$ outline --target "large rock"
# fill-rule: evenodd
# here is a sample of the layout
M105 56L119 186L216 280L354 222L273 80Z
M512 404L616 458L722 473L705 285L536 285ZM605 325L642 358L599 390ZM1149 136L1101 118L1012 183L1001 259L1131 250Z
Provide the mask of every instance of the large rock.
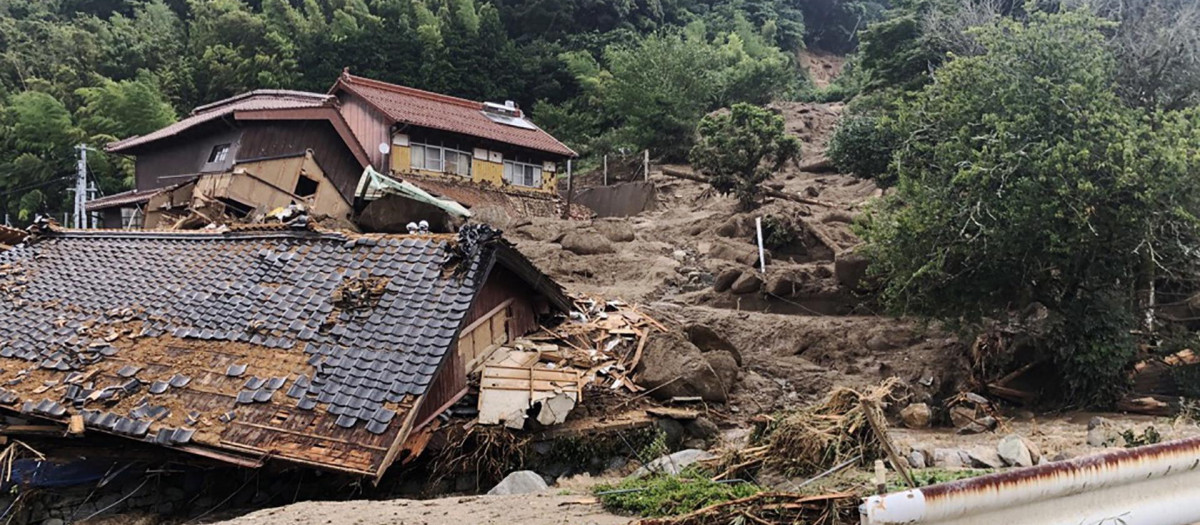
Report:
M579 255L592 255L616 252L610 240L602 235L597 233L587 232L569 232L563 236L560 242L561 246L566 250Z
M629 242L635 240L636 236L632 226L628 221L623 220L598 220L593 223L596 230L607 239L613 242Z
M932 415L930 407L924 403L913 403L901 410L900 416L905 426L913 429L926 428L930 426Z
M735 346L709 326L700 324L693 324L685 327L684 331L690 341L703 352L722 351L729 352L735 359L738 365L741 366L743 362L740 352Z
M725 402L739 375L739 370L736 359L728 351L716 350L704 353L678 332L656 332L649 335L643 357L635 371L639 386L654 390L651 395L659 399L678 397L698 396L710 402Z
M631 476L637 478L645 476L652 473L674 475L678 475L688 466L700 461L715 458L715 455L704 450L692 449L685 449L656 459L635 471Z
M962 468L964 465L963 458L964 454L959 449L937 448L932 451L932 466L936 468L944 468L949 469Z
M868 259L864 256L853 251L846 251L836 255L834 265L834 273L838 282L842 285L853 290L863 290L869 288L865 280L869 264Z
M540 475L532 471L525 470L513 472L508 475L497 485L487 492L488 495L500 495L523 494L541 492L547 490L548 486Z
M999 469L1005 467L1005 461L996 451L989 448L980 448L967 451L970 466L974 468Z
M730 291L735 294L745 294L757 292L761 289L763 282L756 272L745 272L732 284Z
M1021 437L1015 434L1010 434L1002 438L997 447L997 452L1000 457L1007 465L1015 467L1028 467L1033 465L1033 459L1030 451Z
M735 282L742 276L742 270L736 269L727 269L718 274L714 281L713 288L715 292L724 292L730 289Z
M710 440L716 438L720 433L719 427L709 419L703 416L699 416L684 426L689 435L702 440Z

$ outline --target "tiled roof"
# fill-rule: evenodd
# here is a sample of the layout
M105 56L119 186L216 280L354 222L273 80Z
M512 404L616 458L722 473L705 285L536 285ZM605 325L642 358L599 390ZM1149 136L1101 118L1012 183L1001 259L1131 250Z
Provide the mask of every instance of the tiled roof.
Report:
M135 189L119 193L94 199L86 202L84 207L88 211L95 211L115 207L119 207L130 204L147 202L153 196L162 190L158 189L140 192Z
M110 152L121 152L137 146L174 136L195 126L230 115L238 111L251 111L281 109L294 109L320 107L333 104L332 96L323 94L297 91L277 90L256 90L195 108L190 116L170 125L145 135L130 137L107 145L105 149Z
M351 75L344 72L330 92L345 89L360 96L396 122L468 135L566 156L577 156L574 151L541 129L527 129L501 124L490 119L483 114L484 103L449 96Z
M80 413L89 428L173 446L277 458L362 474L380 474L416 398L426 392L494 259L512 265L511 249L503 240L447 236L348 235L273 228L224 232L52 231L0 255L0 406L59 421Z

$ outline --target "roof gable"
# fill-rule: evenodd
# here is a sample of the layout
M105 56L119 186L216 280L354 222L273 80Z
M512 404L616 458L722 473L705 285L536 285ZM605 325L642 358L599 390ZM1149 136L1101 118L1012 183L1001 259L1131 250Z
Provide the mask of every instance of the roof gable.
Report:
M535 126L529 129L502 124L486 117L483 103L351 75L344 71L330 90L330 94L345 91L361 98L384 114L394 122L463 134L563 156L572 157L578 156L575 152L546 132Z

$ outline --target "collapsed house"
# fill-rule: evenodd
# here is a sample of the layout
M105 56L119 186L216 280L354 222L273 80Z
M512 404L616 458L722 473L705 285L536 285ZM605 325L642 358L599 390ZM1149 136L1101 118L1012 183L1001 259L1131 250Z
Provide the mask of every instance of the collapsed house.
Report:
M218 231L116 231L60 230L43 225L27 241L0 255L0 411L65 427L74 436L97 432L150 443L245 467L256 467L272 460L379 479L390 465L411 459L423 447L419 434L468 391L467 372L489 351L538 328L538 318L566 313L572 306L559 287L489 227L469 226L456 235L353 234L316 230L300 219L290 224L241 226Z
M338 226L350 226L354 188L369 160L337 107L337 101L332 95L282 90L257 90L195 108L189 117L146 135L127 138L107 145L106 152L135 156L135 189L87 202L86 210L99 213L104 228L158 228L187 227L186 221L213 223L252 219L282 205L303 204L313 214L332 218ZM162 198L164 191L175 195Z

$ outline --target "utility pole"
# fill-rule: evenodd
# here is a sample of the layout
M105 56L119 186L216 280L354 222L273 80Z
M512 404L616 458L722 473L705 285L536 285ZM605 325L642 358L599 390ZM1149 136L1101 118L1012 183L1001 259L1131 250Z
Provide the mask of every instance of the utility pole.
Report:
M573 198L573 185L572 164L572 160L568 159L566 164L567 172L567 192L566 203L562 215L562 219L566 219L570 218L570 210Z
M76 146L79 156L77 162L77 170L75 183L74 212L74 227L78 229L84 229L88 228L88 223L85 208L85 204L88 195L87 180L87 147L84 143Z

